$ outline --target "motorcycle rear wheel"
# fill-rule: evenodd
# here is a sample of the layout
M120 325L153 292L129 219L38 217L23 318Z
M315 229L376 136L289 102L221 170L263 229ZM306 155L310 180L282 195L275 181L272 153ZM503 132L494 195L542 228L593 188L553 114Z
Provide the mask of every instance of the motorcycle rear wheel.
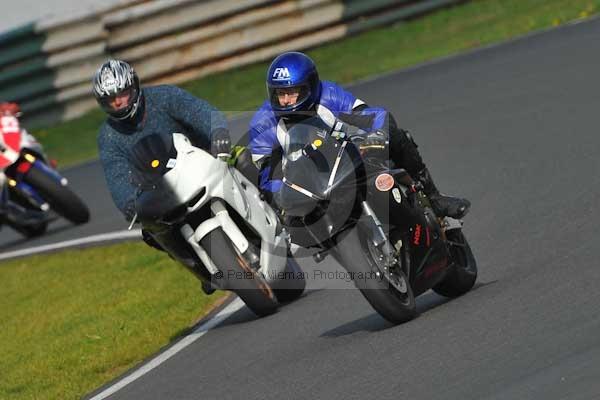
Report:
M245 258L239 254L232 243L222 229L218 228L212 231L203 238L200 244L209 254L211 259L223 275L220 279L226 279L226 288L235 292L244 302L252 312L261 317L274 313L277 309L278 305L275 295L270 287L261 275L251 267Z
M444 279L432 289L437 293L446 297L457 297L469 292L474 285L478 275L477 263L467 240L460 229L455 229L446 232L446 234L452 261L454 264Z
M25 181L34 187L48 203L53 210L73 223L78 224L82 224L88 222L90 217L89 209L76 194L71 191L67 186L63 186L59 183L36 168L31 168L25 177Z

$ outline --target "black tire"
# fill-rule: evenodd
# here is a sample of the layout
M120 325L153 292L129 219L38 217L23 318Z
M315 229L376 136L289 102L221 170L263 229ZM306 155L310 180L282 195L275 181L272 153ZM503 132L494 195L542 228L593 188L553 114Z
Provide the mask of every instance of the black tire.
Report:
M446 233L452 261L454 265L445 278L440 283L433 287L434 292L446 297L457 297L469 292L474 285L478 274L476 261L468 242L460 229L455 229Z
M273 290L277 298L280 303L286 303L291 302L299 298L303 294L306 284L304 275L300 267L292 254L288 254L287 263L285 273L286 288L274 288Z
M336 258L348 271L358 278L363 274L372 278L361 280L355 280L355 284L374 309L385 319L395 324L407 322L416 316L416 304L412 290L405 275L399 268L395 273L395 277L401 284L392 282L385 274L383 279L373 277L373 271L380 271L379 266L373 258L366 242L362 237L358 228L353 226L338 243L333 253ZM402 286L404 293L396 287Z
M63 186L59 183L36 168L31 168L25 177L25 181L34 187L47 202L54 211L73 223L78 224L88 223L90 216L89 210L87 207L76 194L73 193L67 186Z
M273 313L277 310L278 304L275 295L270 287L261 275L256 272L248 263L243 256L239 255L234 246L224 232L219 228L212 231L201 240L201 245L207 252L214 263L223 275L218 279L225 279L225 287L230 290L234 291L256 315L262 317Z
M8 222L7 223L10 227L17 231L21 234L28 238L32 238L41 236L46 232L48 225L47 221L36 225L22 226Z

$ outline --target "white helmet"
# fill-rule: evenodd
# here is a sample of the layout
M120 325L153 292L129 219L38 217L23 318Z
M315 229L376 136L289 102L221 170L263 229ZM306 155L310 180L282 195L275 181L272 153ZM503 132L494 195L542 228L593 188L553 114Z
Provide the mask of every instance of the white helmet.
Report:
M93 92L96 99L103 110L112 118L118 120L123 120L130 119L134 117L139 107L141 96L139 81L137 74L129 64L123 61L114 59L106 62L98 68L93 79ZM111 105L111 101L118 95L125 94L128 90L129 96L126 106L116 109Z

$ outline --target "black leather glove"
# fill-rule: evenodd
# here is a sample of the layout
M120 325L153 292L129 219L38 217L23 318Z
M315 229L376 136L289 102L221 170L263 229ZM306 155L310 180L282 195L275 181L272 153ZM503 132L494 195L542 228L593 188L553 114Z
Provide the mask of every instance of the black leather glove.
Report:
M220 128L213 131L211 135L211 154L216 157L220 157L229 156L231 152L231 139L228 130L223 128Z

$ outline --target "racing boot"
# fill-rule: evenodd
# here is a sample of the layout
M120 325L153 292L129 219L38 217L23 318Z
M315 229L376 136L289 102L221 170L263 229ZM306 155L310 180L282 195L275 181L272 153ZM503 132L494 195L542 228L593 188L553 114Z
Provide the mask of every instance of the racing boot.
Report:
M434 211L438 217L443 217L447 216L452 218L459 219L463 218L467 213L470 207L470 202L466 199L447 196L441 194L435 185L427 168L423 168L418 175L418 180L423 186L423 191L429 199Z

